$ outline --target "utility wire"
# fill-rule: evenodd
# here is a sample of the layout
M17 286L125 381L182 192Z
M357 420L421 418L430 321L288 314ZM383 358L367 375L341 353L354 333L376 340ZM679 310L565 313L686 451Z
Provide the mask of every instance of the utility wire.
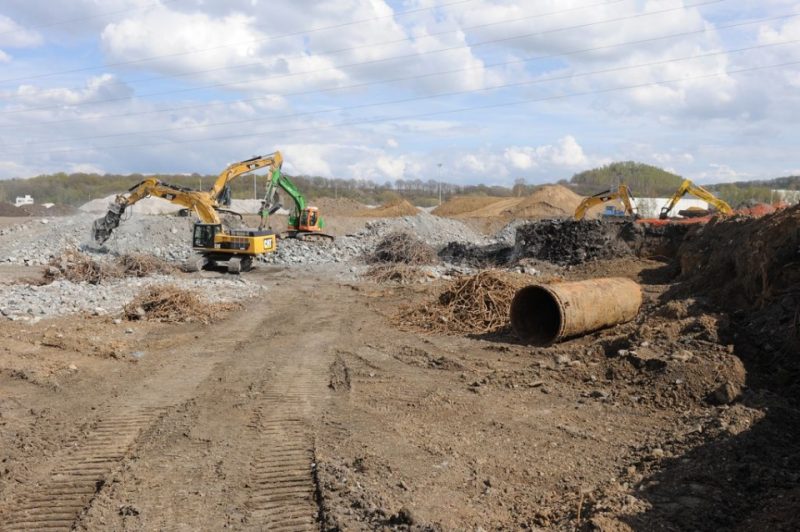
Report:
M19 147L73 141L81 141L129 136L201 129L266 121L272 121L337 112L343 112L375 107L380 107L428 100L445 97L458 96L509 88L526 86L554 81L561 81L579 77L584 77L625 71L723 55L799 43L800 39L776 43L772 43L706 53L639 64L615 67L586 72L569 73L564 75L548 77L497 85L476 89L448 92L431 95L421 96L335 108L274 116L264 116L248 119L240 119L229 121L194 125L163 128L61 139L54 139L8 144L4 147Z
M699 30L678 33L645 39L595 47L579 49L560 53L536 56L495 63L488 63L481 66L475 66L418 75L380 80L349 85L295 92L274 94L264 97L247 98L163 108L147 111L141 111L113 114L96 115L85 117L29 123L25 124L34 126L60 124L104 119L147 115L160 113L218 106L236 103L250 103L269 99L278 96L282 97L297 96L354 89L383 84L422 79L480 69L524 63L574 55L628 46L648 43L666 39L704 33L708 30L704 28ZM714 27L716 31L800 16L800 13L793 13L778 16L735 23ZM0 129L12 127L19 128L20 124L0 124Z
M212 88L216 88L258 81L268 81L354 67L381 63L399 59L415 58L450 51L467 48L471 48L534 36L540 36L575 29L581 29L592 26L656 15L685 9L686 6L682 6L658 11L654 11L566 27L559 28L498 39L422 52L347 64L338 65L315 70L257 78L232 82L225 82L201 86L142 94L140 97L145 97L190 92ZM25 112L63 108L63 105L46 106L0 112L0 115L15 114ZM71 106L73 107L128 100L127 96L78 103ZM727 0L710 0L703 3L695 4L693 6L709 5L719 3Z
M592 4L556 11L536 14L524 17L519 17L472 26L425 34L414 38L415 41L433 37L515 22L570 12L585 9L615 4L624 0L613 0ZM263 62L252 62L243 64L182 72L177 74L155 76L130 81L130 83L140 83L185 77L195 75L242 68L264 66ZM404 38L350 47L317 52L313 55L319 56L332 55L368 48L372 48L394 44L408 42L411 38ZM282 59L305 58L307 54L301 53L292 55L281 56ZM79 90L84 87L72 87L68 90ZM18 95L11 98L21 98L25 95Z
M28 155L41 154L67 153L80 151L122 149L219 141L253 137L274 134L296 133L370 124L426 118L464 112L499 108L583 96L588 96L689 81L764 70L800 64L800 60L776 64L759 66L705 74L603 89L562 94L550 96L474 106L438 111L385 117L290 129L283 128L264 131L259 131L240 134L184 140L162 140L158 142L112 145L83 148L72 148L27 152Z
M57 71L30 76L15 78L1 79L0 83L29 80L60 75L134 64L171 57L177 57L243 45L267 42L284 38L340 28L390 18L462 4L471 2L475 0L458 0L449 3L441 4L432 7L418 8L398 12L386 15L315 28L245 41L224 44L211 47L168 54L164 54L133 60L111 63L104 65Z

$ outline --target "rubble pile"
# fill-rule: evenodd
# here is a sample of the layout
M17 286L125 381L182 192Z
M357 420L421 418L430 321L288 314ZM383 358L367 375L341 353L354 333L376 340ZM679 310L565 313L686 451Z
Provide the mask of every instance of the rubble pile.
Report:
M532 258L560 265L573 265L594 260L615 258L632 255L632 249L619 237L624 224L600 220L560 220L550 219L524 225L517 228L513 255L514 259Z
M74 283L64 280L57 280L47 285L16 284L0 285L0 315L13 320L35 320L46 317L87 312L97 315L115 315L144 288L170 285L202 293L209 302L230 302L242 300L258 294L265 289L262 285L248 281L245 276L229 277L218 279L211 279L195 277L179 277L164 275L157 275L143 278L128 277L97 284L83 283Z
M123 311L125 318L129 320L145 320L174 323L181 322L197 322L208 324L221 313L240 308L239 303L211 303L195 292L172 285L165 285L156 287L150 287L140 293L129 303L124 306Z
M483 334L500 332L509 328L509 314L511 302L517 290L536 281L528 275L510 273L498 270L484 270L474 275L461 276L450 283L434 300L426 302L418 306L402 310L396 319L399 325L406 328L449 334Z

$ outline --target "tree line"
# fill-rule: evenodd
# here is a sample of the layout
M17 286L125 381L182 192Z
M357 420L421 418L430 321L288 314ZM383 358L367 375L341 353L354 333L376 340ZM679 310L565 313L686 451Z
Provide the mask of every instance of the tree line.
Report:
M476 195L506 197L530 195L539 185L528 184L524 178L517 178L511 187L492 185L462 185L431 179L398 180L384 183L363 180L301 175L290 177L310 200L321 197L347 198L369 204L381 204L401 197L419 206L431 206L456 195ZM147 176L139 174L120 175L116 174L65 173L61 172L24 179L20 178L0 181L0 201L13 202L16 197L29 194L39 203L53 203L79 206L92 199L125 192ZM628 161L614 163L575 174L570 180L563 180L558 182L581 195L592 195L625 182L638 197L670 197L682 181L682 177L651 165ZM716 194L735 206L754 200L768 202L771 198L770 189L800 189L800 176L790 176L768 181L739 182L707 186ZM239 199L261 198L265 193L266 181L264 175L256 175L255 184L252 175L245 175L232 182L232 196ZM155 176L165 182L189 188L205 190L210 188L217 176L196 174L166 174Z

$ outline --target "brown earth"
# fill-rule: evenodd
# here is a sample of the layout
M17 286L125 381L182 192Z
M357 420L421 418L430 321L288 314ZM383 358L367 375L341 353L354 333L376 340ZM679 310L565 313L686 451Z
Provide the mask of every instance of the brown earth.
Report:
M367 206L355 200L347 198L340 198L320 197L309 202L310 204L319 208L323 216L353 216L367 208Z
M432 214L439 216L453 216L472 212L502 200L504 199L500 197L484 196L454 196L443 203L431 211Z
M374 209L366 209L353 214L356 216L368 217L385 218L408 216L413 216L419 213L418 209L405 199L398 199L386 203Z
M749 378L727 336L728 318L700 300L666 298L675 269L660 262L625 258L558 270L568 280L615 273L641 281L646 304L636 321L547 348L530 348L502 332L477 336L430 334L399 330L392 324L398 308L426 302L440 288L339 282L332 274L264 267L250 277L267 286L269 297L252 300L209 325L115 322L106 317L65 317L33 324L0 321L0 530L29 529L42 524L66 530L242 529L343 530L711 530L796 529L800 456L796 443L800 417L786 398L748 387Z

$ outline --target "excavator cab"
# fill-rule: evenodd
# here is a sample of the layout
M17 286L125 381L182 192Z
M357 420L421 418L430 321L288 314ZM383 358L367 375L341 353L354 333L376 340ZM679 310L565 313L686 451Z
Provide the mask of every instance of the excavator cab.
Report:
M215 239L216 235L222 228L221 224L215 224L195 223L193 231L193 236L192 245L194 248L205 249L214 249L215 245Z
M317 207L307 207L301 211L298 221L298 229L301 231L311 231L316 232L321 230L319 211Z

